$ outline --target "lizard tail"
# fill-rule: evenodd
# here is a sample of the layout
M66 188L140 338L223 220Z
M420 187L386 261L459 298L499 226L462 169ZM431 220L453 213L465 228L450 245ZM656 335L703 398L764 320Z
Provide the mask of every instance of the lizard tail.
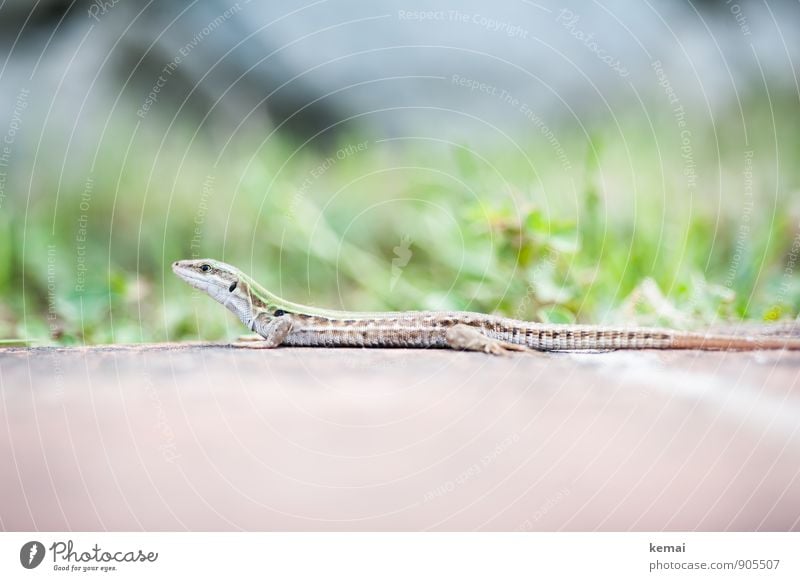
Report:
M698 334L676 334L673 338L670 348L677 349L720 350L736 350L740 351L761 350L800 350L800 339L791 337L769 336L763 335L745 336L707 335L696 333Z

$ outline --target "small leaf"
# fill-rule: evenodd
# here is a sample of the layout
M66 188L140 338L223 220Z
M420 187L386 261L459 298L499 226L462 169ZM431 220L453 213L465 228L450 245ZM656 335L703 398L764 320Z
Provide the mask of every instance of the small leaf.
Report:
M537 207L529 212L525 218L524 224L527 231L531 233L543 235L550 235L550 227L542 212Z
M536 299L540 302L562 304L567 302L573 298L573 291L563 284L559 284L554 280L552 272L548 272L544 269L543 272L532 281Z
M572 254L578 251L580 247L580 238L577 230L574 226L562 228L552 234L548 240L550 247L557 251Z
M574 324L576 320L574 313L573 313L564 307L557 305L553 306L542 308L537 311L537 316L539 320L545 323L558 324Z
M770 308L764 313L763 318L766 321L776 321L780 319L782 315L783 310L780 305L775 305Z

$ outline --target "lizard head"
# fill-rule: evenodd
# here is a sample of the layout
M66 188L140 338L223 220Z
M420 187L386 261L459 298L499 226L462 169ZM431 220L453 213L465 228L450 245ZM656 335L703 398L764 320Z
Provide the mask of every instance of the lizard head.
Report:
M172 269L175 274L190 285L206 293L238 316L246 325L253 315L253 300L249 291L251 281L240 271L231 265L211 259L178 260L172 264Z
M256 315L272 317L286 315L286 308L291 304L271 294L234 266L211 259L176 260L172 265L173 272L180 278L192 286L204 292L238 316L249 328Z

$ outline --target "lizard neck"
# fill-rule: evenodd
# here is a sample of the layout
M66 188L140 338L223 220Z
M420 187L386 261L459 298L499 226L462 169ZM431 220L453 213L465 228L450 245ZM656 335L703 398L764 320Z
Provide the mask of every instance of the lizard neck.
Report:
M287 313L315 315L324 317L335 318L338 316L346 316L348 312L319 308L292 302L282 298L266 289L257 282L246 275L241 275L241 282L245 283L247 295L248 293L252 307L255 314L262 312L273 313L277 310L281 310Z
M387 312L348 311L322 308L296 303L285 299L269 291L254 280L245 275L241 275L241 279L247 286L253 312L256 315L262 312L272 314L277 310L281 310L287 313L315 316L331 319L365 319L369 318L380 319L387 319L395 317L402 313Z

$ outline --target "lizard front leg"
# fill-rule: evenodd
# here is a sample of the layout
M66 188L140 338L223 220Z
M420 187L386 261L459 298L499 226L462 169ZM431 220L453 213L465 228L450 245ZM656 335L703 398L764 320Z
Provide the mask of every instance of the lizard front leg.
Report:
M251 329L264 339L254 341L250 338L246 341L233 344L237 347L252 348L274 348L280 346L284 341L291 331L293 326L293 319L289 316L272 317L262 313L254 318L250 325Z
M483 352L495 355L505 355L512 351L517 352L533 352L527 347L512 343L497 340L483 334L480 330L465 324L457 324L448 328L445 335L446 342L451 348L459 350L466 350Z

